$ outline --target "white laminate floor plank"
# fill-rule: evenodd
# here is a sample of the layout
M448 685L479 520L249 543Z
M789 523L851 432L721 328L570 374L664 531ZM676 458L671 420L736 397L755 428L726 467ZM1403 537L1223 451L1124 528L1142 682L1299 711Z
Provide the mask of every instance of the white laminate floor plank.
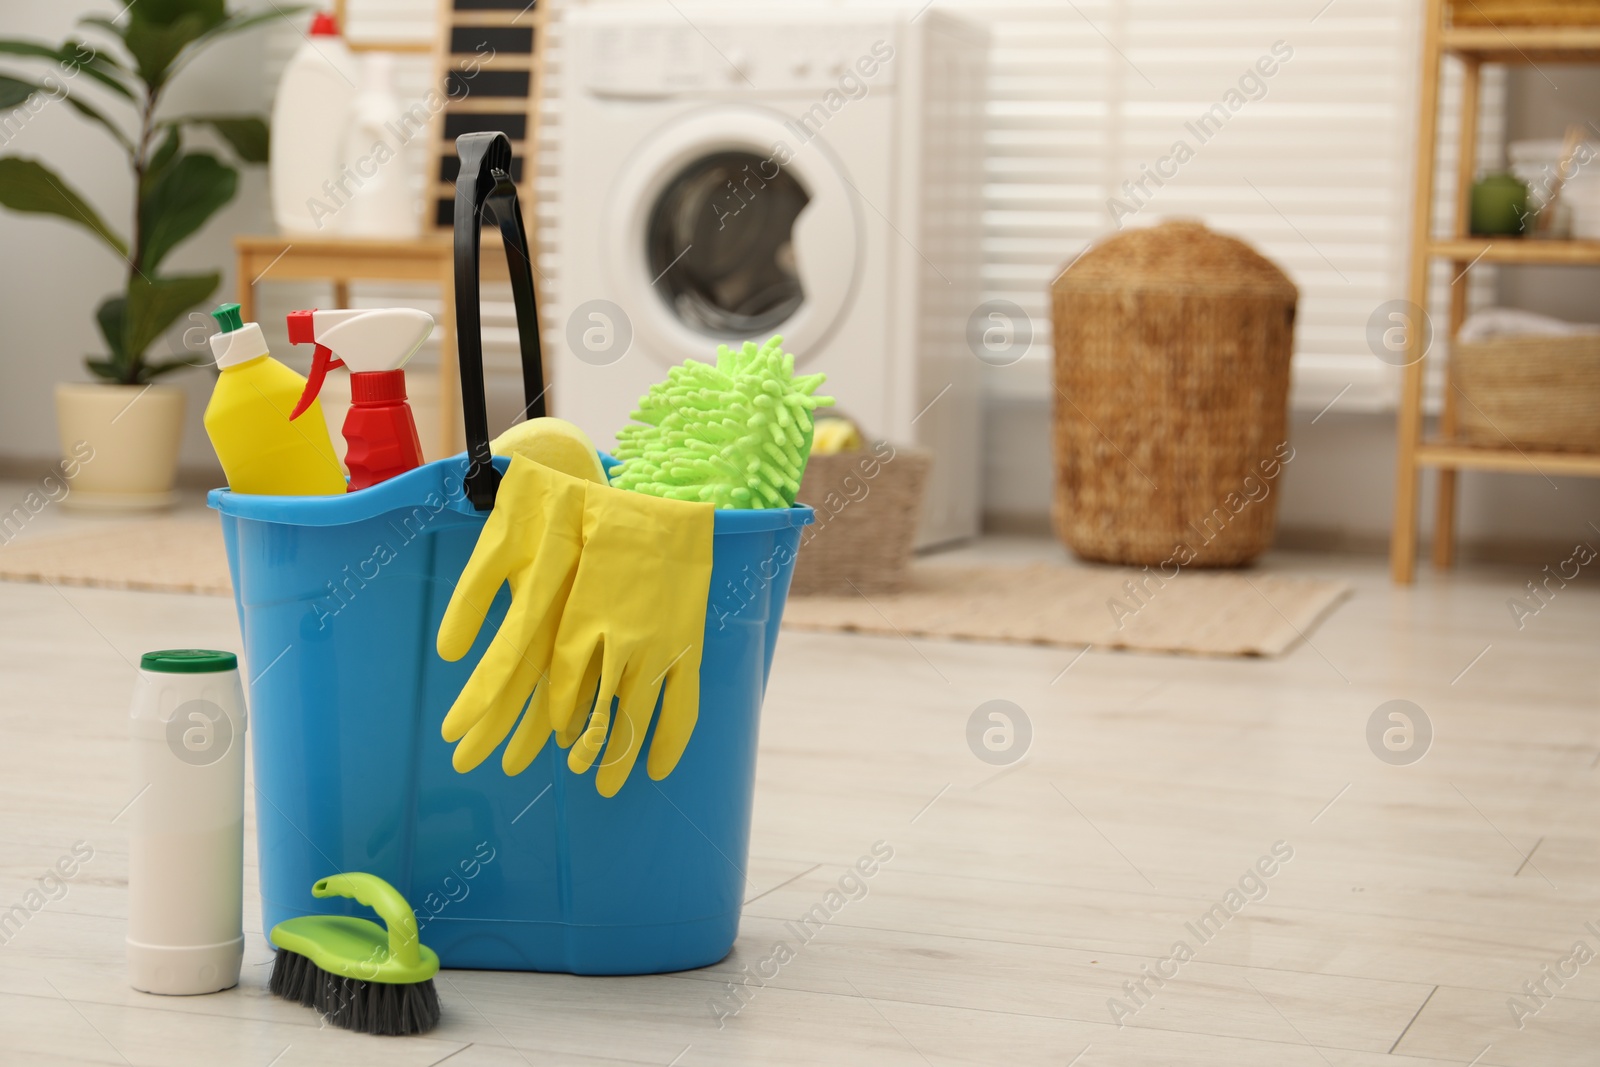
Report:
M1588 1000L1566 995L1553 985L1546 987L1556 995L1535 1014L1512 1013L1507 995L1443 986L1419 1015L1396 1051L1409 1055L1467 1062L1482 1054L1479 1064L1494 1067L1542 1067L1547 1064L1580 1064L1600 1061L1600 1007L1594 1000L1600 993L1600 977L1581 970L1566 992L1587 988ZM1553 966L1571 945L1554 945L1544 962ZM1541 978L1537 967L1526 974L1528 980ZM1600 947L1600 938L1586 937L1591 948ZM1526 996L1517 998L1525 1007L1531 1003Z
M785 632L764 709L745 921L731 958L692 974L615 979L451 971L439 983L446 1021L426 1039L374 1040L320 1027L315 1015L265 993L271 950L261 935L253 836L246 849L246 970L240 989L204 998L152 998L127 988L122 954L128 854L118 815L134 793L124 770L124 715L138 653L157 646L241 647L228 599L0 583L0 909L21 898L76 841L95 853L63 890L0 945L0 1064L499 1066L505 1064L1015 1064L1402 1067L1478 1063L1537 1066L1597 1063L1600 961L1586 967L1519 1030L1505 1003L1582 938L1600 952L1600 835L1599 591L1574 581L1519 630L1507 606L1538 568L1477 567L1394 590L1379 560L1275 554L1259 570L1347 579L1356 591L1302 643L1277 660L1206 659ZM1421 705L1434 725L1432 749L1410 767L1381 763L1364 735L1374 708L1397 697ZM981 761L967 743L969 718L990 700L1013 701L1032 728L1026 757L1007 767ZM1252 900L1202 944L1188 929L1278 840L1295 849ZM794 927L879 840L895 852L808 941ZM1109 1005L1181 940L1196 952L1119 1027ZM936 562L1068 560L1049 542L996 538L938 558ZM733 1013L730 986L759 969L780 940L798 950Z

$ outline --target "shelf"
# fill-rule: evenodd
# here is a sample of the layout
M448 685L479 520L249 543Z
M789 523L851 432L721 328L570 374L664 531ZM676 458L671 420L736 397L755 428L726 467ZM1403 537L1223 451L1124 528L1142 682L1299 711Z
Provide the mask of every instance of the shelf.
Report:
M1452 469L1466 469L1552 475L1600 476L1600 453L1535 451L1531 450L1518 451L1510 446L1503 448L1486 448L1432 441L1418 446L1415 455L1418 465Z
M1600 27L1467 27L1447 28L1442 31L1441 44L1444 52L1485 62L1515 64L1600 62Z
M1600 240L1544 240L1517 238L1468 238L1456 240L1432 240L1427 247L1431 255L1461 263L1487 262L1492 263L1572 265L1600 265Z
M1487 0L1428 0L1422 33L1412 212L1419 233L1412 243L1409 291L1417 302L1426 302L1436 263L1451 262L1451 333L1471 306L1469 287L1455 285L1477 264L1600 265L1600 240L1553 241L1465 236L1470 226L1470 187L1476 157L1485 78L1496 65L1600 65L1600 18L1564 25L1510 26L1490 22L1484 15ZM1600 453L1519 450L1514 446L1472 447L1454 436L1428 441L1423 438L1428 370L1420 358L1405 368L1398 424L1398 463L1391 548L1391 574L1397 585L1414 581L1419 536L1418 503L1425 468L1433 468L1437 482L1431 556L1436 568L1449 568L1455 555L1458 470L1600 477ZM1436 195L1442 132L1441 99L1447 77L1455 83L1459 112L1466 120L1451 122L1448 136L1454 141L1457 194L1441 206ZM1449 239L1434 239L1428 224L1439 206L1449 207ZM1534 5L1518 2L1513 9L1525 19L1534 14ZM1458 60L1453 66L1442 62L1447 55Z

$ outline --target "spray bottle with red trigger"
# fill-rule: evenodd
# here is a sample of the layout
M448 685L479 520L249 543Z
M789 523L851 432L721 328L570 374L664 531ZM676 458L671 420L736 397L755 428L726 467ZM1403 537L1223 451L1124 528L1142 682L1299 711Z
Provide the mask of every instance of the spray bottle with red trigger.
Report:
M291 416L291 421L304 413L318 396L329 368L344 366L351 371L351 405L342 429L348 445L345 462L350 471L349 491L361 490L422 465L422 449L406 393L403 366L431 335L434 322L429 314L406 307L362 310L299 310L287 315L289 340L295 344L311 343L317 346L305 391Z

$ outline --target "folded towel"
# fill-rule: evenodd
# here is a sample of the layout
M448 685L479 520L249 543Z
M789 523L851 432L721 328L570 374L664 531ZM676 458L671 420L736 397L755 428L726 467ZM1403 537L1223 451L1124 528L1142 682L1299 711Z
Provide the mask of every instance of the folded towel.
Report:
M1572 323L1553 317L1517 309L1501 308L1489 308L1472 314L1463 325L1456 338L1463 343L1476 343L1499 338L1519 336L1574 336L1600 333L1600 325L1585 323Z

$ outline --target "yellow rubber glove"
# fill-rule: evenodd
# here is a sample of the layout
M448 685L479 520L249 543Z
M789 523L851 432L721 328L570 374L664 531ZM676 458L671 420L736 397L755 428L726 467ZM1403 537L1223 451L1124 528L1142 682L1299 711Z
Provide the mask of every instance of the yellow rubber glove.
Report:
M537 754L551 733L548 681L558 625L575 578L581 549L586 482L516 455L499 485L495 504L451 598L437 633L437 651L445 661L458 661L473 645L492 601L502 584L510 582L512 600L499 629L442 723L441 732L445 742L458 742L451 763L462 774L478 766L507 736L522 715L522 721L501 762L509 774L521 772Z
M593 765L603 746L606 752L595 781L600 795L615 796L632 770L663 687L662 709L646 766L650 777L658 781L672 772L687 745L698 715L699 681L712 562L714 507L709 503L679 501L591 484L585 486L582 555L556 640L549 711L559 742L570 745L568 768L581 775ZM610 724L613 694L618 702L618 722Z

